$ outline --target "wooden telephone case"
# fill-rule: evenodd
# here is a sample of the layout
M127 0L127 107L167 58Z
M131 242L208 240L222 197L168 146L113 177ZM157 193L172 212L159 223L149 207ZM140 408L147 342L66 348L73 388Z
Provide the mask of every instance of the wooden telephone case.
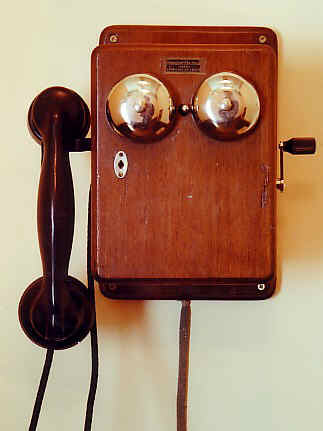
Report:
M277 45L276 34L268 28L230 27L112 26L102 32L99 45L92 54L92 262L92 271L104 296L122 299L265 299L272 295L275 288L276 272L276 175ZM198 128L192 115L182 116L176 114L176 124L172 131L157 143L138 143L117 134L108 122L106 112L107 95L117 82L131 74L147 73L160 79L171 92L177 107L183 104L190 104L197 89L206 78L218 72L234 72L249 81L257 90L260 101L260 117L256 128L250 133L236 140L222 141L210 138ZM170 59L199 59L199 70L167 71L165 60ZM122 180L116 177L113 167L114 157L119 150L125 152L129 163L127 174Z

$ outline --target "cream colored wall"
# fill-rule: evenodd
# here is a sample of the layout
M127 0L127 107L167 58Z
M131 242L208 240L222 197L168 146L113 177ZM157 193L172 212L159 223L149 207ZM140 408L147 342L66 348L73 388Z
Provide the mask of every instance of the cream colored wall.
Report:
M22 292L41 272L36 229L36 196L39 173L40 151L28 134L26 127L27 110L34 96L49 85L61 85L74 89L89 103L90 53L96 45L100 31L107 25L122 24L221 25L250 25L269 26L278 33L280 48L279 77L279 134L280 138L313 135L321 142L323 135L323 4L320 0L222 1L109 1L38 1L20 2L14 0L2 3L1 42L1 227L0 350L0 396L1 404L0 425L3 430L27 430L44 358L44 351L30 343L18 326L17 305ZM193 302L189 407L189 430L247 430L256 431L322 429L323 377L323 227L322 161L320 150L316 157L300 158L286 156L287 192L278 196L278 221L280 289L273 298L264 302ZM97 299L100 354L100 376L92 430L173 431L176 425L177 334L180 304L176 302L110 302L98 294ZM39 431L82 430L90 373L90 346L88 337L82 344L70 350L56 353L39 425ZM71 155L76 191L76 230L70 273L85 281L86 206L90 169L90 154Z

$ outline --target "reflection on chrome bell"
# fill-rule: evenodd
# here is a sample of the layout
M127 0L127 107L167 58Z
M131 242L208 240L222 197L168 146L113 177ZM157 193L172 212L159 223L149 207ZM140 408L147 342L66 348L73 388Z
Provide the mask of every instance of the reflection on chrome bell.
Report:
M250 83L240 76L236 74L228 72L221 72L210 77L203 82L196 93L193 99L193 114L198 125L208 136L221 140L230 140L235 139L248 132L254 128L258 120L260 111L260 104L258 95L256 90Z
M175 107L172 99L166 86L155 77L145 74L135 74L127 77L118 82L109 93L107 101L107 115L110 123L116 132L137 141L146 142L153 141L161 138L171 130L175 116Z

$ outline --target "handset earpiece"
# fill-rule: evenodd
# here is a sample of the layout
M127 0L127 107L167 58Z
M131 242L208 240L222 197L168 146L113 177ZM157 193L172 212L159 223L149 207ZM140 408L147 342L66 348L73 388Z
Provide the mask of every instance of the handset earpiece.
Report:
M106 110L108 119L113 129L119 134L127 137L135 141L145 143L155 141L161 139L172 129L175 118L175 105L168 89L160 80L153 76L146 74L134 74L126 77L114 85L107 97Z
M93 324L94 316L87 289L80 281L67 275L74 231L74 198L73 183L69 159L69 150L73 147L73 143L86 135L89 128L90 116L87 106L80 96L68 89L61 87L52 87L45 90L36 97L30 108L28 116L29 128L35 138L41 142L43 154L38 194L37 219L39 243L43 269L43 276L34 281L25 291L20 301L19 308L19 317L21 326L28 337L37 344L46 348L63 349L75 345L87 335Z

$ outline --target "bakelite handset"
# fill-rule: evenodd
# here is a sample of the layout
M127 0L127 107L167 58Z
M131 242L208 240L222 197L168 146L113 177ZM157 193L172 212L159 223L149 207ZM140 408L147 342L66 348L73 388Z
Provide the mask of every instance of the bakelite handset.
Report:
M19 305L19 319L25 333L35 343L46 348L63 349L75 345L87 335L93 324L94 316L87 289L80 281L67 275L74 231L74 196L73 183L68 151L79 146L89 129L90 117L87 105L74 91L61 87L52 87L37 95L30 108L28 117L31 133L41 142L43 154L38 194L37 218L39 243L43 269L43 276L34 281L24 292Z

